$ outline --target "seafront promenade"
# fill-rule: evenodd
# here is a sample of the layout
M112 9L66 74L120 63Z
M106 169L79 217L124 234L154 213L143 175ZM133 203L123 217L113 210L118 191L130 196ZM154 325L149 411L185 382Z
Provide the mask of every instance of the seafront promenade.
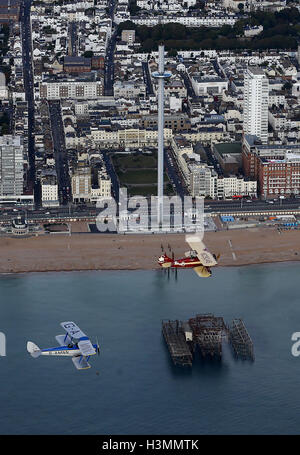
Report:
M185 241L185 234L150 235L134 234L127 235L109 234L93 234L83 232L82 225L76 228L75 222L72 228L72 234L52 234L23 238L0 237L0 273L88 270L149 270L158 268L157 259L162 250L161 245L168 251L169 244L176 257L181 257L191 248ZM300 230L294 230L278 232L277 228L253 228L229 230L205 233L204 242L211 252L221 255L219 261L219 266L237 266L253 264L300 260Z

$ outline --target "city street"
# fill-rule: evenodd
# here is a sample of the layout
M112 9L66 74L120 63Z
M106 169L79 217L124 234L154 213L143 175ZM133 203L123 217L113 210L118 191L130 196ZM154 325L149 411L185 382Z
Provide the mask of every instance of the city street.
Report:
M53 142L57 176L59 197L60 204L65 205L69 203L71 192L71 186L68 168L68 161L67 152L65 146L64 132L63 127L61 115L60 102L58 101L50 101L49 104L49 109Z
M104 95L109 96L113 96L114 67L114 56L116 41L116 31L113 32L109 41L108 47L106 52L105 63L104 87ZM116 0L111 0L109 6L109 14L113 22L114 11L116 4Z
M28 103L28 153L30 170L29 168L29 177L32 188L35 188L35 201L38 206L39 202L39 197L35 175L35 158L34 135L34 105L33 82L32 57L30 15L30 10L31 0L24 0L21 4L21 10L20 14L23 54L23 66L24 84L26 95L26 99Z

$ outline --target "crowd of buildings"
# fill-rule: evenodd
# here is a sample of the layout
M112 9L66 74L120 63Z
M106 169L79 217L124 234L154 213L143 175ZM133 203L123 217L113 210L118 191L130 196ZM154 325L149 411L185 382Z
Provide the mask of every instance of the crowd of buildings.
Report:
M35 123L36 127L35 140L38 161L36 171L41 183L41 197L43 207L59 206L59 183L56 173L55 145L51 130L62 125L64 140L63 146L68 157L67 162L71 185L72 202L96 202L97 198L110 195L110 179L106 171L100 150L92 144L84 133L78 133L81 128L85 131L84 125L78 121L81 117L75 109L76 104L82 102L96 101L103 96L104 84L104 61L112 31L112 21L107 11L108 2L98 0L96 7L94 1L87 0L78 2L57 2L49 8L49 2L33 2L31 10L32 44L32 54L34 75ZM50 106L51 101L60 101L61 122L51 123Z
M224 25L234 25L240 17L242 13L247 13L258 9L264 11L280 11L286 7L286 0L223 0L219 1L215 0L204 2L199 2L196 0L161 0L157 1L151 0L136 0L136 4L137 8L130 15L130 4L129 0L121 0L115 15L115 20L117 24L129 20L137 25L143 25L151 27L161 24L175 23L183 25L187 27L221 27Z
M32 42L31 52L33 69L35 171L37 180L40 184L42 205L46 207L59 206L60 200L53 128L61 126L68 173L71 184L71 199L73 203L94 202L111 194L111 177L105 165L104 151L129 153L157 148L157 108L158 82L151 74L158 69L158 52L147 54L138 52L140 46L134 30L123 30L115 44L112 95L105 92L106 58L114 30L107 0L63 1L39 1L32 2L30 23ZM300 50L273 52L199 50L178 52L176 57L165 55L165 68L172 74L165 84L164 140L177 164L184 184L192 195L220 199L238 195L272 197L300 194ZM14 198L19 202L33 202L33 189L28 186L28 107L24 84L21 26L19 20L11 21L7 55L2 58L2 63L11 65L9 81L0 73L0 105L12 110L11 134L0 137L0 200ZM174 17L191 18L197 5L195 0L168 0L157 2L137 0L139 11L138 17L159 18L162 11L166 20ZM231 11L226 20L238 14L237 1L226 0L222 2L208 2L202 17L212 17L212 12ZM114 21L119 23L132 18L128 1L120 0L115 4ZM51 114L51 103L60 102L60 122L54 123ZM285 6L285 0L271 3L278 10ZM241 2L247 8L255 9L258 2ZM259 2L267 8L267 2Z
M1 57L2 66L10 69L5 73L0 71L0 92L1 114L2 118L7 117L7 126L9 134L5 134L1 130L0 143L0 202L15 202L29 204L33 204L34 199L32 186L30 184L28 176L29 170L28 147L28 106L25 92L23 68L21 27L19 22L20 2L14 2L9 3L8 11L18 11L18 17L14 20L6 21L0 16L0 22L4 23L8 22L9 31L6 45L8 49L7 53Z

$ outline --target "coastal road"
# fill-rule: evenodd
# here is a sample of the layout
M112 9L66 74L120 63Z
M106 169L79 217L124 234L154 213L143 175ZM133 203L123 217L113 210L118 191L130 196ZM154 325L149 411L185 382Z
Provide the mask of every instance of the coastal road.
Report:
M92 221L100 212L98 208L92 205L72 206L71 204L64 206L51 209L33 210L25 210L21 207L17 208L4 208L0 209L0 223L9 223L18 215L24 215L30 220L38 222L45 221L58 221L81 220L85 221L88 220ZM258 214L263 214L267 216L274 212L293 212L300 215L300 199L285 200L281 203L272 204L257 200L250 203L237 201L210 201L205 203L205 213L209 214L214 213L224 214L231 213L237 216L247 213Z
M294 198L292 199L287 199L269 202L262 200L257 199L257 200L243 200L234 201L236 200L228 201L230 200L224 201L225 200L216 201L212 200L205 203L206 211L212 213L218 212L223 213L236 213L251 212L255 213L258 212L287 211L300 210L300 199Z

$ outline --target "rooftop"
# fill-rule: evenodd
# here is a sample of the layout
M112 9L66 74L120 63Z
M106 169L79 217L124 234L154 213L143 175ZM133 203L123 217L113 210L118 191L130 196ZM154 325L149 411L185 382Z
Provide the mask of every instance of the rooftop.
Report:
M242 153L242 143L240 142L231 142L229 143L218 143L214 144L214 147L218 153L222 156L228 154L238 154Z

